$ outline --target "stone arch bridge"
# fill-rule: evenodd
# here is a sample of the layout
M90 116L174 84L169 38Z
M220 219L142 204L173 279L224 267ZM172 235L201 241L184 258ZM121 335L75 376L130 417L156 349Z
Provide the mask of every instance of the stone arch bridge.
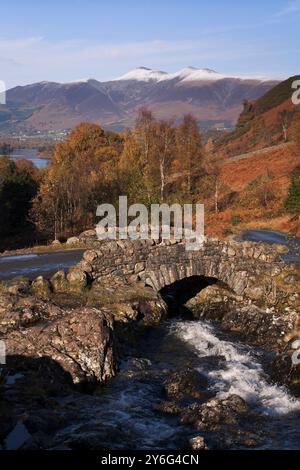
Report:
M92 281L105 282L116 278L128 282L142 281L156 291L183 279L193 276L199 276L215 278L228 286L236 294L265 305L274 305L281 301L284 306L288 296L293 304L299 304L298 295L300 284L299 267L292 264L287 264L280 260L280 253L285 252L285 247L278 245L268 245L264 243L223 241L211 238L207 238L202 248L196 251L187 251L184 242L169 241L158 243L151 240L125 240L98 242L98 247L85 252L82 260L77 267L88 273Z

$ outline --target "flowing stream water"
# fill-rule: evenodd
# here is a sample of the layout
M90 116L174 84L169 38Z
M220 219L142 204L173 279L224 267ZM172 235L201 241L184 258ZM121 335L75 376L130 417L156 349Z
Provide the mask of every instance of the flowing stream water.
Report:
M181 424L178 417L161 414L154 409L154 405L164 399L162 388L163 381L172 371L191 367L205 374L209 381L209 390L216 393L219 399L235 394L243 398L252 410L265 417L263 428L263 441L259 447L263 449L298 449L300 445L300 400L291 396L285 388L270 383L262 367L263 352L245 345L226 334L219 332L215 326L202 321L183 321L175 319L152 329L142 343L140 349L141 357L130 357L122 363L118 376L101 389L93 396L79 397L77 402L65 400L65 406L74 406L80 411L72 425L60 432L56 437L58 444L64 442L83 445L87 442L113 449L178 449L186 447L189 438L202 434L211 442L217 443L218 435L200 432L189 426Z

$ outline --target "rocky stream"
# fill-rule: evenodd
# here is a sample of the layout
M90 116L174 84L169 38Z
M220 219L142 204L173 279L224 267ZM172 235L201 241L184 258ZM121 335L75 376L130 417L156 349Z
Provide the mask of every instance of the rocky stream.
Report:
M39 277L35 280L18 279L2 283L0 295L0 333L7 349L7 364L1 368L0 389L0 442L3 449L250 449L300 449L300 413L299 366L291 364L292 343L297 337L298 313L290 307L284 314L253 300L248 297L237 295L225 285L214 278L192 276L156 292L140 280L129 277L125 283L117 277L93 282L87 287L76 271L59 271L49 280Z

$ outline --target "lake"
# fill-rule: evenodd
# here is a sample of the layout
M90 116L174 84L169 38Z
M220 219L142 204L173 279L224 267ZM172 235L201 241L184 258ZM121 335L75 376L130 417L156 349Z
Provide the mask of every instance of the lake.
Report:
M49 162L49 158L40 158L37 153L37 149L25 148L23 149L15 149L9 157L15 161L16 161L20 159L25 159L31 161L35 166L39 168L46 168Z

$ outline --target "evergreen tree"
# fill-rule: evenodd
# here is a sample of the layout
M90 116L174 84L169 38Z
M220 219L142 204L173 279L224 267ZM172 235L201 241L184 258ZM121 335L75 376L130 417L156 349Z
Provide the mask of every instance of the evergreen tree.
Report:
M291 180L287 198L285 202L285 207L289 213L300 215L300 179L294 176L293 176Z

